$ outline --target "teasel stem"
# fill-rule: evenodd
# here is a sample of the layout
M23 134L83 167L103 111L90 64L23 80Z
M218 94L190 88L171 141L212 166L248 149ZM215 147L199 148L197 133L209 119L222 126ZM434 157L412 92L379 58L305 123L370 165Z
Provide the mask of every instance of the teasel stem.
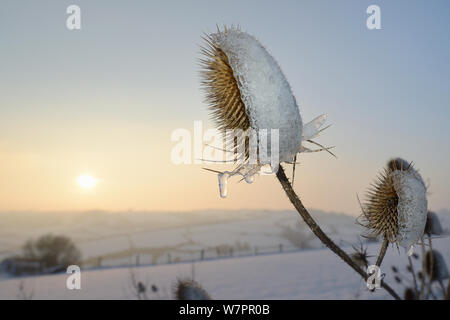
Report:
M381 266L382 262L387 251L388 246L389 244L389 240L388 242L387 238L384 238L376 263L376 266L379 267ZM375 291L375 289L373 289L369 291Z
M379 254L376 262L376 266L380 267L387 251L387 250L389 243L388 239L384 238L383 243L382 241L382 246L381 246Z
M447 299L447 293L444 285L442 280L438 280L439 286L440 286L443 293L444 300L445 298L447 301L448 297Z
M284 171L281 164L277 173L277 177L285 192L292 204L313 233L320 239L322 243L332 251L353 269L367 282L368 274L360 268L350 257L350 256L337 245L325 234L306 209L295 192ZM397 293L388 285L383 281L381 281L381 285L391 296L397 300L401 300Z
M421 244L422 262L422 271L421 286L420 291L419 300L422 300L424 295L425 287L426 268L426 258L425 254L426 255L424 243L424 237L422 236L421 240Z
M411 257L409 256L408 255L408 259L411 270L411 273L413 278L414 290L417 298L418 297L419 297L418 291L418 287L416 277L414 268Z
M432 247L432 242L430 234L428 237L429 243L430 260L429 263L430 263L429 268L429 280L427 284L427 289L425 298L426 298L428 301L431 290L431 286L433 278L434 260L434 253Z

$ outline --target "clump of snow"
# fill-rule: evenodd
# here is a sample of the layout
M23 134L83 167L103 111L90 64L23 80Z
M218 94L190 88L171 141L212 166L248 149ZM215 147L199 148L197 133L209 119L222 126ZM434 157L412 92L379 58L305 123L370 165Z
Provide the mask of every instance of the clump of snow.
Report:
M397 170L392 171L392 176L394 187L399 198L397 209L398 213L398 222L399 226L398 243L405 248L409 248L415 244L423 235L427 218L427 208L426 187L420 175L413 168L407 171ZM412 249L408 252L412 255Z

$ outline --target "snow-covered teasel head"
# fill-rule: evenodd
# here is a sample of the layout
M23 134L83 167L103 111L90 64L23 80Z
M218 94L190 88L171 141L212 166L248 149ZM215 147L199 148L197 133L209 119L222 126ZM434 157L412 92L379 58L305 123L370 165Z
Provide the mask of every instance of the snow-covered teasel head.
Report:
M212 300L209 294L200 284L193 280L189 279L178 279L173 288L173 292L175 299L180 300Z
M436 235L440 235L444 234L444 231L438 217L436 213L431 211L428 211L427 219L425 229L425 233L429 235L429 236Z
M241 161L239 165L231 172L219 173L219 186L226 186L226 180L233 175L242 175L247 182L252 182L255 174L260 173L262 168L270 167L273 173L277 172L279 163L294 163L298 153L325 150L330 148L324 148L317 150L311 150L302 145L304 141L315 143L311 140L319 134L326 118L325 114L318 117L304 126L297 103L290 86L279 66L275 60L256 38L237 28L226 28L222 31L218 29L216 33L210 34L205 37L206 44L202 51L204 57L201 61L202 67L202 85L216 125L223 133L228 146L233 145L227 151L234 152ZM270 137L266 138L267 144L266 150L269 156L264 158L258 152L255 161L249 161L252 140L244 133L251 129L256 132L256 142L258 151L261 146L259 134L263 131L270 132ZM275 152L277 156L277 162L272 161ZM275 140L272 130L276 130L277 135ZM228 132L233 132L232 137ZM227 193L223 190L222 195Z
M388 241L410 249L410 254L412 254L412 246L422 238L424 231L427 218L427 208L426 187L420 174L415 170L411 164L400 158L396 158L389 161L383 172L379 175L378 179L369 190L366 201L362 206L364 226L370 230L372 236L381 236Z
M446 262L442 255L436 250L431 250L426 252L425 259L425 271L427 275L431 277L431 281L441 281L446 279L450 277Z

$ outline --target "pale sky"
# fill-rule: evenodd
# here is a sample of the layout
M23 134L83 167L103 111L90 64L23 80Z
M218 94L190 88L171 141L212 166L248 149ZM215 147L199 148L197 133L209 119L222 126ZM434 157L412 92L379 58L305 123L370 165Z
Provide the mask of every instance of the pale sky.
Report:
M211 126L199 83L197 60L203 32L214 31L216 24L237 24L260 40L271 52L282 68L298 101L302 118L307 121L322 113L327 113L333 126L318 139L319 143L336 146L337 160L324 153L302 155L297 171L295 188L307 207L354 214L359 212L356 194L362 195L389 157L400 156L414 163L430 186L429 207L434 210L449 208L450 170L449 125L450 111L450 41L448 36L450 3L446 1L102 1L19 1L5 0L0 6L0 211L17 210L158 210L181 211L203 209L287 209L292 207L274 176L261 176L251 185L231 181L227 200L219 197L216 175L203 170L201 165L175 165L170 162L171 134L177 128L193 129L194 120L203 120ZM66 27L66 9L72 3L81 7L81 30L69 31ZM366 8L377 3L381 9L382 30L368 30ZM92 190L82 190L75 180L82 174L90 174L99 180ZM223 167L208 166L219 170Z

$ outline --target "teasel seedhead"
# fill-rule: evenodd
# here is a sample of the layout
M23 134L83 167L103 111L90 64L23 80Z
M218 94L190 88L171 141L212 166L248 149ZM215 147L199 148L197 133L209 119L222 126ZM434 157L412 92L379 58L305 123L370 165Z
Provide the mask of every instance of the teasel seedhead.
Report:
M412 288L406 288L404 294L404 300L417 300L417 296L415 292Z
M376 182L372 184L367 194L366 200L361 206L363 214L360 217L360 222L369 232L369 236L381 236L383 239L409 249L412 255L412 246L420 240L424 232L427 214L427 208L426 187L420 174L413 168L412 164L400 158L396 158L389 161L385 169L380 173Z
M431 281L440 281L449 278L449 274L446 262L442 255L437 250L427 251L425 258L425 271L428 276L431 276Z
M189 279L178 279L173 288L173 292L176 300L211 300L211 298L207 291L198 283L196 281Z
M235 175L242 175L249 184L253 181L252 177L260 172L263 167L270 166L270 170L265 170L266 173L276 173L280 163L295 163L298 152L329 151L330 148L326 148L313 141L325 128L321 129L326 119L326 115L322 115L304 125L299 110L296 99L286 78L275 60L256 38L243 31L238 27L224 27L223 31L218 28L216 33L208 34L204 37L205 43L201 50L203 57L200 61L201 65L201 84L214 121L218 129L222 132L226 146L225 151L234 153L235 159L239 159L239 165L231 172L219 172L219 186L226 189L227 179ZM267 130L267 140L262 144L266 151L263 158L260 153L260 134L263 130ZM272 129L278 130L278 146L272 145ZM302 144L307 141L322 148L317 150L310 150ZM277 152L278 162L274 164L271 156ZM249 136L248 129L256 133L256 138ZM221 196L225 197L227 192L221 192ZM258 149L256 156L254 148Z
M364 270L366 270L369 264L369 258L372 257L368 255L367 251L367 247L364 247L362 242L360 242L360 246L359 247L353 246L351 247L355 250L354 251L351 255L351 259L361 268Z
M438 217L436 213L431 211L428 211L425 229L425 233L430 236L433 235L441 235L443 234L443 230L440 222Z

